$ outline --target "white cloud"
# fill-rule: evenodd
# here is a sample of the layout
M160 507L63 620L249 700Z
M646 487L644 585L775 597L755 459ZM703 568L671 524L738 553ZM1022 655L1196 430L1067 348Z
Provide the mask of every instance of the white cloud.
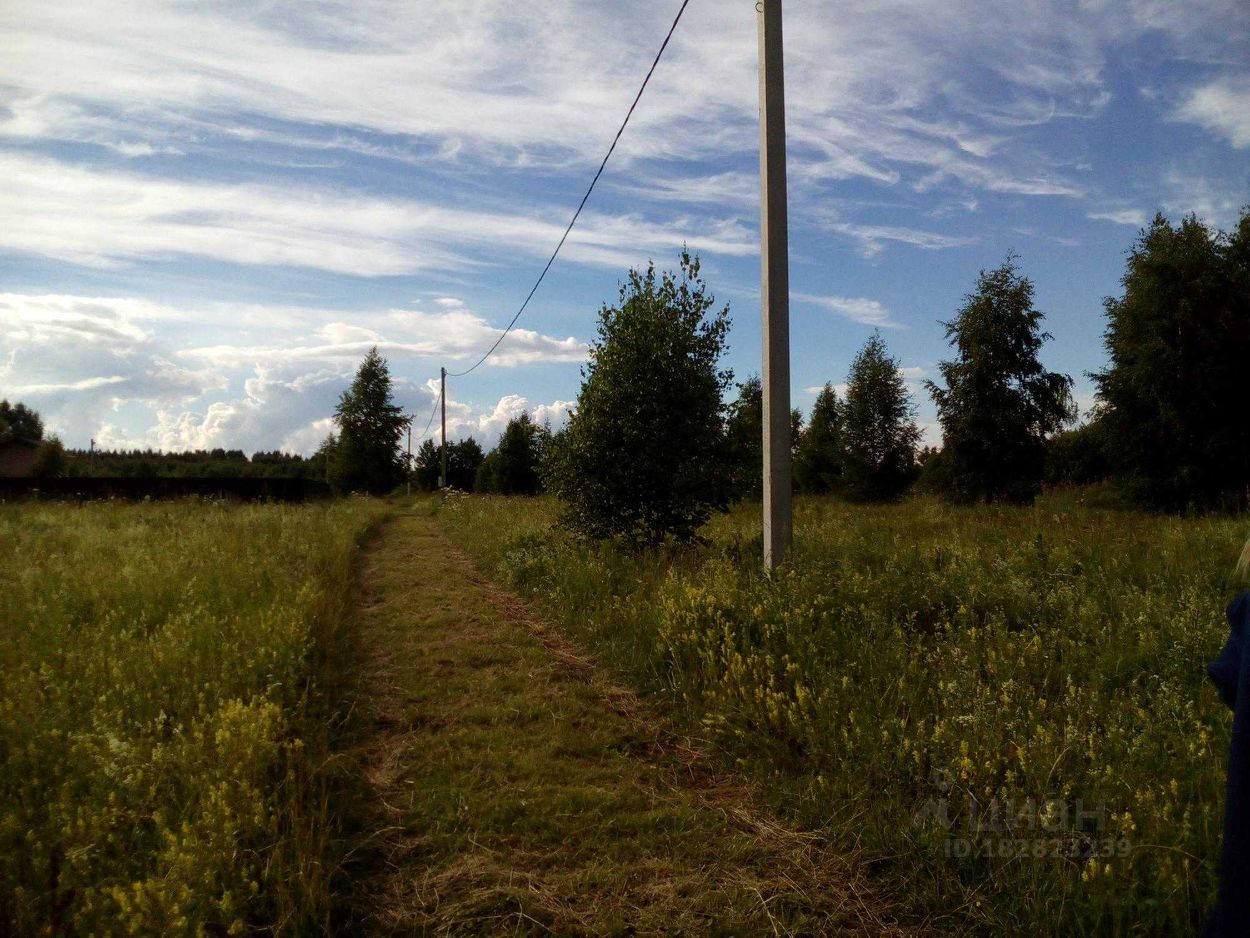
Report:
M1149 221L1146 212L1135 209L1108 209L1106 210L1088 212L1087 217L1093 220L1101 220L1111 222L1115 224L1126 225L1141 228Z
M1192 91L1175 115L1178 119L1199 125L1225 138L1236 148L1250 148L1250 74L1246 75L1223 77Z
M854 322L881 328L902 328L900 324L893 319L890 310L878 301L867 298L850 298L800 293L793 293L792 298L801 302L806 302L826 308Z
M924 250L942 250L955 248L974 243L974 237L951 235L900 226L854 223L841 218L841 213L828 210L817 210L809 213L813 220L826 230L848 237L859 243L860 254L870 258L880 253L887 242L901 243Z
M922 389L920 381L927 373L927 369L921 366L905 366L898 369L909 388L910 392L914 395L918 394ZM835 394L841 399L845 398L848 385L844 382L836 383L831 382ZM804 387L804 393L813 397L819 395L823 390L823 385Z
M280 451L298 453L306 455L315 451L326 438L337 431L332 417L323 417L312 421L306 425L289 433L283 438L279 447Z
M1199 171L1185 171L1174 169L1166 173L1163 183L1164 194L1162 207L1175 224L1181 216L1192 213L1210 224L1227 228L1233 224L1243 203L1244 191L1233 190Z
M672 11L663 0L639 0L623 18L615 4L428 1L416 6L394 2L169 5L139 0L13 0L0 8L7 53L0 61L0 104L8 107L0 134L15 139L68 139L100 143L139 158L154 151L217 151L226 144L265 143L445 164L567 169L592 164L602 152ZM1020 141L1020 129L1063 118L1096 116L1110 99L1104 69L1110 48L1150 33L1176 54L1235 62L1246 28L1236 0L1207 2L1181 16L1161 10L1158 1L1064 6L1032 1L1007 7L990 0L894 0L840 4L835 17L819 3L787 10L788 104L795 169L829 179L861 177L887 184L932 185L941 179L1006 192L1067 195L1080 189L1054 169L1039 174L1036 149ZM749 4L690 10L619 150L618 171L634 161L717 159L751 154L756 144L755 15ZM736 197L751 197L744 178L725 177Z
M0 367L0 386L6 395L21 399L43 413L49 429L74 439L92 434L109 413L128 403L138 402L154 406L164 406L190 400L208 392L226 387L224 377L210 369L189 368L174 362L174 353L139 325L155 310L154 304L139 300L44 295L0 294L0 345L6 352Z
M559 429L567 419L568 412L575 409L575 402L558 400L548 404L533 405L525 396L510 393L501 398L490 413L484 413L477 417L477 429L488 438L498 436L510 421L527 412L538 425L550 424L553 430Z
M285 364L257 364L243 384L243 395L205 401L192 408L158 407L152 424L136 431L108 422L94 435L104 447L135 447L174 451L197 449L234 448L249 452L282 448L306 454L314 451L330 430L329 418L340 395L350 382L351 374L331 369L308 370ZM396 383L398 403L429 409L433 395Z
M444 311L434 313L417 310L393 310L383 313L354 313L369 326L332 321L287 344L255 346L211 346L187 348L179 354L186 358L228 368L258 361L292 363L322 362L341 367L358 361L374 346L387 357L435 357L457 361L473 360L493 344L502 331L462 306L441 305ZM571 336L560 340L525 328L513 328L488 361L491 366L503 367L542 362L580 362L586 360L587 345ZM321 313L325 315L343 315L343 311Z
M400 369L407 359L466 360L487 348L501 333L458 301L438 303L438 313L415 310L358 311L275 308L213 306L207 313L128 298L0 294L0 389L43 412L49 427L74 443L93 436L109 445L130 445L174 449L225 447L268 450L280 445L311 452L325 435L326 419L360 359L375 344ZM246 312L263 324L269 337L286 337L286 343L171 349L152 335L149 325L174 321L186 327L236 320ZM587 346L574 338L556 339L528 329L514 329L489 362L497 367L540 362L581 362ZM395 379L397 400L411 412L427 415L438 389L431 385L416 386L400 374ZM448 411L453 425L489 431L491 424L452 401ZM116 414L124 405L136 405L152 414L150 426L134 426L134 415L124 427ZM566 401L532 407L521 397L521 407L559 424ZM242 393L227 394L241 379Z
M529 211L507 214L454 209L403 200L388 200L346 191L317 191L306 186L242 185L174 181L135 174L73 166L57 161L0 151L0 176L6 179L6 197L0 204L0 248L95 266L111 266L128 260L194 256L250 265L287 265L362 276L381 276L472 266L484 251L504 249L539 256L548 254L564 229L562 221L549 213L546 220ZM608 216L587 212L563 251L567 259L616 267L628 266L687 242L693 250L745 256L757 250L753 232L735 221L671 216L662 225L634 215Z

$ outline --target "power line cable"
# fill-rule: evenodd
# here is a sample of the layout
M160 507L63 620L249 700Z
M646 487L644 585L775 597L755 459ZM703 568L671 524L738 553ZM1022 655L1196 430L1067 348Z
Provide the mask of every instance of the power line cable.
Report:
M436 396L429 420L427 421L427 425L418 438L419 441L424 439L426 434L429 430L435 415L438 411L438 407L442 397L442 389Z
M447 372L447 377L460 377L470 374L492 355L517 322L547 274L579 217L618 143L670 41L690 0L683 0L670 28L625 117L578 207L548 261L522 304L505 329L486 353L472 367L460 372Z

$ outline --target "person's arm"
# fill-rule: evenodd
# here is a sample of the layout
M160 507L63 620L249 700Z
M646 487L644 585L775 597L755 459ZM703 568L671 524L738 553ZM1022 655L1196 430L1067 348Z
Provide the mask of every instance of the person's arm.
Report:
M1228 777L1218 899L1205 930L1206 936L1242 936L1250 934L1250 654L1246 654L1246 639L1250 632L1250 592L1239 595L1226 610L1231 633L1220 655L1207 669L1223 701L1234 710L1228 765Z

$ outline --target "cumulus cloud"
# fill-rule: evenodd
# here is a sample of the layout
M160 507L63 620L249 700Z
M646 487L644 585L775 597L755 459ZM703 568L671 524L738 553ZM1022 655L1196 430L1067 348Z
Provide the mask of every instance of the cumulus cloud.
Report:
M153 314L154 304L143 301L54 295L34 296L0 293L0 345L6 352L0 367L0 387L5 395L23 400L44 414L49 430L79 438L93 432L110 412L134 401L159 407L179 403L225 387L226 378L210 369L189 367L175 362L176 354L153 336L141 324Z
M575 409L575 402L558 400L548 404L533 405L525 396L510 393L501 398L490 413L484 413L477 417L477 429L489 437L498 436L510 421L526 413L539 425L549 424L553 430L558 430L566 421L569 412Z
M111 423L105 424L98 438L103 446L138 446L170 451L221 448L238 448L246 451L269 450L285 446L306 453L315 449L325 435L315 438L308 432L310 427L323 427L337 400L350 379L350 375L328 370L301 372L261 365L244 381L242 397L213 401L193 409L159 408L154 423L136 434Z
M153 325L176 321L184 325L237 320L242 311L217 305L204 312L129 298L0 294L0 346L6 353L0 368L0 387L5 395L26 401L44 414L50 428L81 444L91 435L106 444L186 449L222 447L269 450L279 445L309 452L325 437L326 419L362 356L375 345L401 370L405 361L461 361L486 349L501 333L455 298L444 297L435 311L409 310L356 311L276 308L271 315L256 315L271 335L287 337L286 344L171 349L157 338ZM584 361L587 345L571 337L559 339L516 328L489 361L491 366ZM410 412L424 414L432 407L438 387L395 375L396 400ZM453 425L493 433L492 421L453 402L448 411ZM521 408L558 424L565 401L533 407L519 397ZM117 413L128 404L150 413L146 426L133 412L124 424Z

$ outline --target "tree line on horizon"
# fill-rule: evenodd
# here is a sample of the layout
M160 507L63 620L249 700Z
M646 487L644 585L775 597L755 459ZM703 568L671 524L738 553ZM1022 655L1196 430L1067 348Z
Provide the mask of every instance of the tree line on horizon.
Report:
M943 324L952 355L939 364L940 380L924 382L937 407L943 444L921 449L912 394L878 330L855 355L841 397L831 382L822 388L805 423L796 409L792 416L795 490L865 501L895 500L917 484L953 502L1030 503L1047 484L1111 481L1138 505L1166 510L1246 508L1250 481L1250 433L1239 376L1250 356L1250 212L1247 208L1231 235L1212 229L1191 215L1174 227L1160 214L1140 233L1128 256L1121 296L1105 299L1107 366L1094 375L1098 401L1088 421L1077 427L1071 377L1045 369L1039 354L1050 337L1034 304L1034 285L1011 254L995 269L984 270L954 316ZM615 305L603 304L575 408L556 433L523 415L513 419L489 454L472 437L448 445L448 485L457 489L506 494L554 493L563 500L566 525L592 538L618 537L640 544L692 539L711 513L761 493L762 393L757 376L738 383L721 363L730 327L729 306L717 309L695 257L683 250L677 272L630 270ZM386 363L373 350L339 407L336 465L348 466L365 411L387 439L360 473L386 471L383 477L331 475L343 489L387 490L405 477L396 446L405 420L390 400ZM438 487L442 453L427 439L416 454L414 480L425 490Z
M866 501L892 500L917 486L956 502L1028 503L1047 485L1107 483L1137 506L1163 510L1244 509L1250 501L1250 427L1240 373L1250 359L1250 212L1248 207L1230 234L1213 229L1191 214L1175 226L1158 214L1129 251L1120 297L1105 298L1107 366L1095 374L1097 401L1086 422L1077 426L1069 376L1045 370L1039 354L1049 335L1016 255L982 273L953 318L942 323L953 355L939 364L940 382L926 381L942 430L941 447L920 447L913 396L879 332L869 337L851 364L842 396L826 382L805 421L797 409L791 414L795 491ZM524 414L511 419L490 453L471 437L448 444L448 486L465 491L527 495L550 491L562 497L569 526L592 537L622 537L640 543L692 538L710 513L761 494L762 392L758 376L739 382L721 363L730 327L729 306L716 309L695 257L682 251L678 272L630 271L615 305L603 304L577 402L565 426L555 432ZM439 486L442 452L427 438L409 468L399 447L409 419L393 401L389 366L371 349L335 411L336 430L312 456L218 450L183 454L143 452L94 454L94 474L291 475L326 479L340 492L388 492L408 479L427 491ZM0 440L22 436L46 445L46 472L86 474L89 461L43 438L38 414L7 401L0 405Z
M854 358L841 397L831 381L822 388L805 423L796 409L791 416L795 491L873 502L899 498L915 484L954 502L1030 503L1046 485L1107 483L1138 507L1167 510L1244 509L1250 501L1250 427L1239 375L1250 358L1250 208L1230 234L1213 229L1191 215L1175 226L1159 214L1133 243L1122 279L1123 295L1105 299L1107 365L1094 375L1098 399L1086 422L1078 426L1071 377L1045 369L1039 354L1050 337L1016 255L982 273L953 318L942 323L952 356L939 364L939 380L924 382L937 407L942 446L920 448L914 400L881 335L875 331ZM486 456L471 438L450 448L448 481L457 488L512 493L552 490L565 501L567 523L592 537L622 536L640 542L690 538L711 512L762 492L762 390L757 376L736 384L737 398L726 401L734 376L719 366L729 329L729 307L716 310L695 258L683 252L678 274L631 270L615 306L603 306L575 411L556 434L522 417L510 424L496 450ZM438 449L428 440L419 459L425 488L438 484ZM525 486L492 483L492 465L522 466Z

